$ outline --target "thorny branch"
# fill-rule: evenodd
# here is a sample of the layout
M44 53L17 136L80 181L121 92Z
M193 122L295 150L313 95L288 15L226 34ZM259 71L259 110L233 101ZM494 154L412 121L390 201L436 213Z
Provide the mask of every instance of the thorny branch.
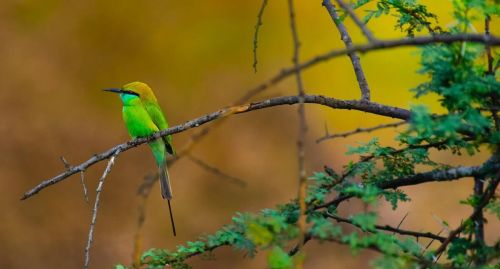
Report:
M363 70L361 65L359 56L355 52L347 53L351 60L353 67L362 95L361 100L368 101L370 100L370 90ZM323 5L327 10L340 33L342 41L344 42L347 49L350 49L354 47L350 36L345 26L341 20L334 6L330 0L324 0Z
M395 233L402 235L406 235L411 236L418 238L422 237L423 238L428 238L436 240L442 242L447 238L428 232L419 232L401 229L398 227L394 227L387 225L375 225L375 229L380 230L387 231ZM357 227L359 227L358 225L354 224L352 220L335 215L332 214L327 212L327 216L339 222L347 223L353 225Z
M233 114L238 114L271 107L283 105L290 105L299 103L299 96L283 96L249 104L231 107L222 109L158 132L148 137L138 138L116 146L104 152L96 155L77 166L74 166L62 173L52 178L45 180L24 194L20 200L24 200L36 194L43 189L59 182L74 174L85 170L89 167L101 161L109 158L118 150L123 152L156 139L160 137L182 132L202 125L209 122L226 117ZM312 103L321 105L336 109L343 109L363 111L384 116L407 120L410 116L410 111L400 108L388 106L373 102L369 102L354 100L341 100L318 95L305 95L304 98L305 103Z
M340 138L340 137L345 138L349 136L361 133L370 133L370 132L382 129L396 127L400 126L407 123L406 121L399 121L401 122L397 122L386 124L381 124L376 126L365 128L357 128L351 131L341 133L333 134L326 133L323 137L318 138L315 143L319 143L323 141L331 139Z
M263 0L257 17L257 21L255 27L254 37L253 42L253 58L254 56L253 66L254 72L257 72L257 66L258 60L257 56L258 40L258 36L260 28L262 24L262 19L265 8L268 2L268 0Z
M305 100L305 93L301 75L301 71L298 67L299 63L300 41L299 41L295 18L295 14L293 0L288 0L288 4L291 30L293 39L293 56L292 60L295 68L295 74L298 92L299 105L298 108L299 124L297 145L298 157L298 169L299 167L298 179L299 185L297 198L300 210L298 222L298 226L300 231L299 244L300 244L304 241L306 230L306 209L307 209L305 200L307 188L307 180L305 168L305 138L307 130L307 125L306 121L304 104Z
M445 170L434 170L429 172L419 173L411 176L403 177L396 179L376 184L377 187L381 189L396 189L400 187L416 185L429 182L436 182L457 180L461 178L478 176L483 175L490 171L497 169L500 169L500 163L496 162L494 157L489 160L480 166L462 166ZM353 197L352 195L341 195L334 199L321 205L314 207L314 209L318 209L340 204L342 202Z

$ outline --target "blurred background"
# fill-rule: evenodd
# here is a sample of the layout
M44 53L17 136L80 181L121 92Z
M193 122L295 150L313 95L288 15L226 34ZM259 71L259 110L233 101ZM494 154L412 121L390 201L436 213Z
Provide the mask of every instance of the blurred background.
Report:
M259 38L257 74L252 69L252 43L255 21L262 1L120 1L5 0L0 2L0 134L2 138L0 145L0 207L3 217L0 225L0 268L78 268L82 266L92 207L84 201L80 178L76 175L20 203L19 196L34 185L63 171L62 156L74 165L129 139L121 117L121 105L117 96L101 92L102 88L117 87L132 81L145 81L153 88L172 126L231 104L249 90L291 64L292 47L287 7L285 1L270 1L265 12ZM169 248L212 232L229 221L236 211L255 211L288 201L297 195L296 133L298 128L296 106L284 106L233 116L203 139L193 150L193 155L231 175L246 180L247 186L242 188L206 171L185 157L170 168L175 195L173 206L178 228L178 237L171 236L166 203L160 197L159 185L153 189L147 205L142 244L143 249ZM140 198L135 194L144 177L156 171L149 149L143 146L120 155L104 187L91 256L91 268L111 268L115 263L131 264ZM354 157L343 156L348 146L379 136L382 144L397 146L391 141L397 134L397 128L317 144L315 140L325 134L325 124L332 133L393 121L353 111L336 111L315 105L306 105L308 125L306 152L308 174L320 170L326 164L339 169ZM436 232L442 229L438 219L446 220L454 228L471 209L457 202L472 193L472 181L468 179L455 183L441 183L405 188L413 199L393 212L385 202L380 203L383 213L379 223L395 225L408 213L402 228ZM361 55L361 59L371 88L373 101L406 108L417 103L427 103L435 113L442 111L433 97L415 100L408 90L426 78L417 74L419 58L417 48L400 48ZM296 8L299 35L302 43L301 59L305 60L335 48L343 47L336 29L320 1L297 1ZM348 57L340 57L306 70L303 74L307 93L320 94L343 99L359 98L359 91ZM311 243L307 245L306 268L365 268L375 253L361 251L360 258L353 258L348 248L336 245ZM220 248L213 261L191 260L193 268L264 268L266 254L251 259L228 248ZM388 16L369 24L378 38L396 38L404 35L393 28L396 18ZM481 163L490 154L486 148L479 156L459 158L439 151L433 155L437 162L468 165ZM429 5L429 10L439 15L439 22L443 26L453 23L451 1L420 1ZM296 93L295 80L291 77L252 100ZM106 163L99 163L84 173L92 204L96 186ZM182 148L196 129L174 135L174 146ZM356 44L366 40L351 21L347 19L346 24ZM492 219L486 230L489 243L499 237L500 231L492 229L499 223ZM342 206L341 212L346 217L360 206L352 201Z

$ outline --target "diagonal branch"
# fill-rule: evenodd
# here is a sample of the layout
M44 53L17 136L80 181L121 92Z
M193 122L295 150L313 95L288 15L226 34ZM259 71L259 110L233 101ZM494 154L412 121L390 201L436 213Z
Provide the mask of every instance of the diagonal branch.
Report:
M158 132L149 137L139 138L116 146L102 153L96 154L89 159L77 166L74 166L62 173L52 178L46 180L40 183L29 191L25 192L21 199L24 200L36 194L43 189L59 182L74 174L78 173L99 162L109 158L119 149L121 153L135 147L154 140L160 137L182 132L225 117L234 114L246 113L251 111L283 105L290 105L299 103L299 96L284 96L269 99L259 102L244 105L225 108L202 116L186 122ZM410 116L410 111L401 108L388 106L373 102L366 102L355 100L342 100L326 97L319 95L305 95L304 98L305 103L317 104L329 107L335 109L343 109L363 111L379 115L407 120Z
M243 188L247 185L247 182L241 179L227 174L222 171L218 168L213 166L198 158L188 153L187 158L208 172L213 174L223 179L227 180L231 183Z
M361 92L362 96L361 100L368 101L370 100L370 90L363 70L361 65L359 56L355 52L351 52L347 54L350 57L354 70ZM334 6L330 0L323 0L323 5L327 10L340 33L342 41L344 42L347 49L353 48L353 44L350 36L345 26L341 20Z

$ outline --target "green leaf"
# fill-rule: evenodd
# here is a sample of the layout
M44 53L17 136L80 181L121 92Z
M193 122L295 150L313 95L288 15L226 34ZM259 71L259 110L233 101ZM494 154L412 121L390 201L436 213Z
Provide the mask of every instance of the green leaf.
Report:
M288 269L292 268L293 264L293 260L292 259L282 248L278 247L274 247L270 252L268 256L268 264L271 269Z
M357 214L351 217L352 223L359 227L364 231L373 231L375 230L375 226L377 222L377 214L374 212L369 212L367 213L363 213Z

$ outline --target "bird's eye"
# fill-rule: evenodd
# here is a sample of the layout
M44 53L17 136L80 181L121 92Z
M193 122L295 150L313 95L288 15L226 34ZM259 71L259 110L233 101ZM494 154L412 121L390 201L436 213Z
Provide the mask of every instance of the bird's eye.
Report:
M127 94L134 95L138 97L139 97L141 96L137 93L132 91L126 90L122 91Z

